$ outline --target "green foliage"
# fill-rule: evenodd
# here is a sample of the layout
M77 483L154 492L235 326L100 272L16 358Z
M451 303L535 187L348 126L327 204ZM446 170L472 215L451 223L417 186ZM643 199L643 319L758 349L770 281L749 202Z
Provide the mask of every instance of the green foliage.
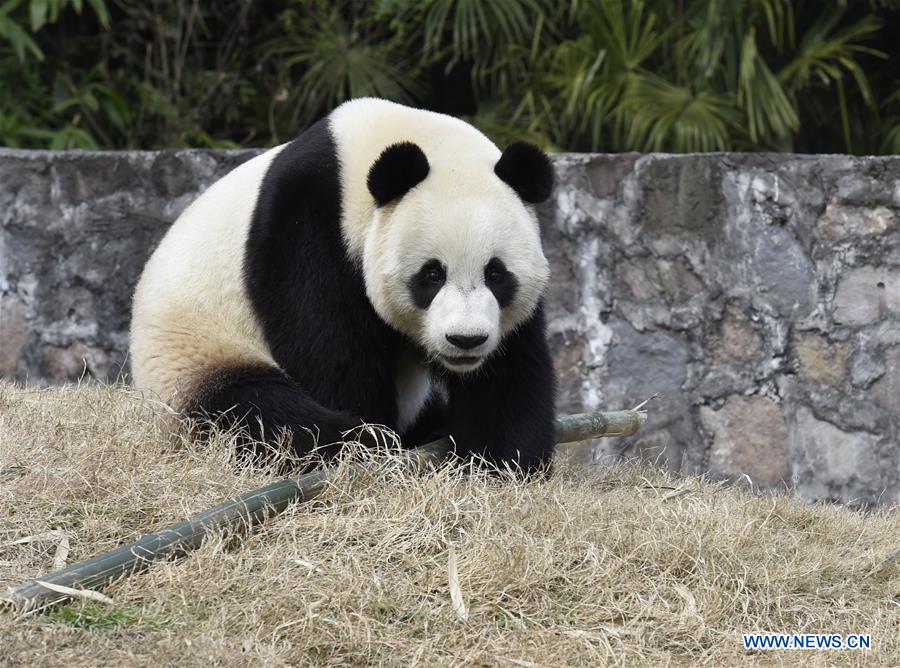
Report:
M896 39L900 2L889 0L823 3L812 0L552 0L377 0L276 0L267 4L238 0L204 3L197 0L0 0L0 144L22 147L69 148L151 148L163 146L226 146L271 144L286 140L348 98L371 95L465 116L500 142L523 138L557 150L648 151L775 150L871 153L900 151L900 48Z
M274 63L280 92L271 101L288 111L281 116L288 119L287 136L293 136L297 130L347 99L368 96L382 97L411 105L424 92L417 81L419 75L409 37L393 28L385 16L366 11L364 2L315 0L290 7L281 12L277 36L264 43L260 50L266 61ZM270 129L276 142L280 136L278 126L273 122Z
M0 6L0 38L4 38L20 62L25 62L26 54L38 60L43 60L44 56L42 49L17 17L24 12L28 14L30 33L37 33L45 24L57 22L63 9L70 7L78 14L82 12L84 0L22 0L8 0ZM109 12L104 0L88 0L89 4L99 22L105 27L109 28Z

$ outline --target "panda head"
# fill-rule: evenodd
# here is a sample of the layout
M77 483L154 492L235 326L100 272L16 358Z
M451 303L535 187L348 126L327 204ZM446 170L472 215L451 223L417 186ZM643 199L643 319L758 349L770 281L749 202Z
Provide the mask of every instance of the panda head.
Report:
M406 141L387 147L369 169L367 184L375 203L363 250L363 267L368 297L381 317L424 349L428 357L455 373L475 371L500 346L504 336L532 315L549 279L549 268L541 246L539 227L533 206L549 197L553 184L553 169L547 156L536 147L521 143L513 144L498 157L431 165L420 146Z

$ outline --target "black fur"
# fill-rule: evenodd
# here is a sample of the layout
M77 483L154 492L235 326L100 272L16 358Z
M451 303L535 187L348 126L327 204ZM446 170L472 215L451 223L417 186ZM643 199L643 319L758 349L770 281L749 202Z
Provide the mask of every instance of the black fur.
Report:
M501 308L504 308L512 303L518 288L518 281L515 276L508 270L503 262L498 258L491 258L484 270L485 282L486 286L490 289Z
M419 146L410 142L400 142L386 148L372 166L368 174L367 185L378 206L383 206L396 199L401 197L427 177L430 167L427 158Z
M422 309L427 309L446 281L446 270L437 259L431 259L424 263L420 270L411 278L408 284L411 296L416 307Z
M414 424L409 427L403 435L404 442L412 446L424 444L448 435L447 412L444 399L433 389L416 419Z
M533 317L506 336L498 353L488 358L479 370L467 375L448 374L449 401L447 407L447 425L456 442L457 453L462 456L476 454L484 457L488 462L501 465L509 464L525 473L549 472L555 440L554 426L555 375L547 341L543 307L540 303Z
M244 267L247 292L276 362L290 379L272 382L272 404L264 396L265 384L233 384L228 400L239 406L238 413L258 409L267 429L317 426L322 444L363 421L395 427L397 416L395 396L395 360L402 339L379 319L366 296L361 271L347 258L341 235L341 187L336 147L326 119L315 124L281 151L271 164L261 186L245 252ZM301 454L310 449L313 440L303 431L295 429L294 446Z
M524 202L535 204L545 201L551 194L554 183L554 174L552 165L546 154L534 145L522 142L516 142L508 146L495 166L495 174L513 189Z
M302 455L311 451L315 443L319 444L318 453L325 457L333 456L339 450L343 432L351 429L360 423L351 416L327 409L311 398L301 386L276 368L262 365L249 365L216 370L200 381L199 391L185 411L188 416L198 419L202 431L206 418L211 418L221 426L227 428L241 426L254 442L270 442L279 436L282 430L291 429L296 452ZM249 449L248 442L240 441L241 454L264 460L265 450ZM305 425L317 433L307 434L291 428Z

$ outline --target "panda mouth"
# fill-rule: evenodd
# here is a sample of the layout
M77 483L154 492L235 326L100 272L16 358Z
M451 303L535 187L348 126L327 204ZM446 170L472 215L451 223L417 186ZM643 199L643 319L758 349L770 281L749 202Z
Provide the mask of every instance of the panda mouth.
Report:
M472 367L477 365L482 361L482 357L478 356L456 356L440 355L441 361L446 365L452 367Z

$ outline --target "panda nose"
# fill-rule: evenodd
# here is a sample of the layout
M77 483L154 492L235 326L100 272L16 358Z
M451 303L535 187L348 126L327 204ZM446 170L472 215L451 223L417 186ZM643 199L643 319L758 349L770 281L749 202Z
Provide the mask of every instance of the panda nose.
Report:
M446 339L455 346L463 350L470 350L484 343L488 339L488 335L446 335Z

